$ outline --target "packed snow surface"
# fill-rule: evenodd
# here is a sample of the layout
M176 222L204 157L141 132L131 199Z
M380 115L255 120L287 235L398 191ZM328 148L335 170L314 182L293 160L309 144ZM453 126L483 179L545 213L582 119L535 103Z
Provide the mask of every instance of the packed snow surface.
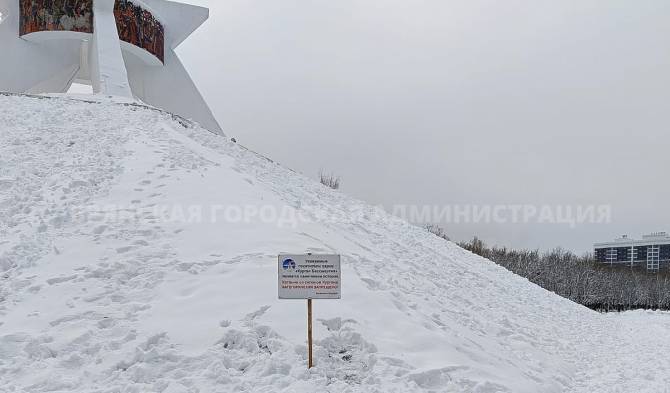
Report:
M313 181L187 121L150 108L98 98L94 103L72 98L43 98L0 95L0 392L428 392L667 392L670 385L670 315L645 311L603 316L552 294L499 267L421 229ZM315 369L306 368L306 302L277 300L277 253L341 253L343 266L343 299L315 301Z

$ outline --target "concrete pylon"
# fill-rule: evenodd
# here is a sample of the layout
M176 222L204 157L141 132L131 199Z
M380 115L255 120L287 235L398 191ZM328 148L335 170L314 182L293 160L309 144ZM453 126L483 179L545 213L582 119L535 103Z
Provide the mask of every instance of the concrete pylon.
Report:
M89 57L89 62L91 81L94 93L124 97L133 98L123 57L114 12L115 0L93 0L94 22L93 36L90 42Z

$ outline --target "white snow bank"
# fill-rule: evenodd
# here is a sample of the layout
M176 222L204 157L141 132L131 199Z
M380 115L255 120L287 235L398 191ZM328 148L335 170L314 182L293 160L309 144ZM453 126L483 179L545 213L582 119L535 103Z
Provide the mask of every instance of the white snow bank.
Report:
M657 340L670 331L670 318L664 313L629 313L618 316L602 316L545 291L491 263L411 225L303 177L220 137L159 111L111 102L90 103L64 98L39 98L0 95L0 385L3 392L317 392L405 392L420 391L487 392L659 392L668 385L668 340ZM316 368L306 370L304 301L277 301L276 256L279 252L340 252L343 257L343 300L315 302Z

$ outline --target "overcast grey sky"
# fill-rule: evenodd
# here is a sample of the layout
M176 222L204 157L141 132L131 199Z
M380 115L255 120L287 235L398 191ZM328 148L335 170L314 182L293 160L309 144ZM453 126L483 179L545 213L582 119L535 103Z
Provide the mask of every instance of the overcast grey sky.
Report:
M435 0L313 0L309 1L195 0L187 2L210 7L211 19L177 51L229 136L234 136L243 144L313 178L321 167L342 176L344 192L377 205L414 204L420 205L491 204L571 205L612 204L612 224L585 224L574 228L558 224L444 224L450 236L460 240L476 234L491 244L547 248L561 245L581 252L590 249L592 243L626 233L636 236L646 232L670 229L670 177L670 3L666 0L455 1Z

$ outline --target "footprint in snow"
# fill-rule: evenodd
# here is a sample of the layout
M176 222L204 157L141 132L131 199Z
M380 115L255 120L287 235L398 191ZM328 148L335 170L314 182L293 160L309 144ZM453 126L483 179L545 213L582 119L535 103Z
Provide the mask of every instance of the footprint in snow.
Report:
M100 225L93 229L93 234L99 235L106 231L108 227L107 225Z
M255 311L246 315L245 320L249 321L247 322L252 322L265 314L271 307L272 306L266 305Z
M342 318L338 317L337 318L327 319L318 319L317 321L326 327L328 331L339 331L346 325L352 324L356 324L358 322L353 319L347 319L343 320Z
M376 291L384 289L382 284L375 280L369 278L365 278L361 277L361 279L366 285L368 289L372 291Z
M126 247L121 247L116 249L117 254L120 254L125 253L133 249L135 247L131 246L124 246Z
M53 285L62 283L76 279L79 276L75 274L70 276L53 278L46 280L46 281L49 285Z

